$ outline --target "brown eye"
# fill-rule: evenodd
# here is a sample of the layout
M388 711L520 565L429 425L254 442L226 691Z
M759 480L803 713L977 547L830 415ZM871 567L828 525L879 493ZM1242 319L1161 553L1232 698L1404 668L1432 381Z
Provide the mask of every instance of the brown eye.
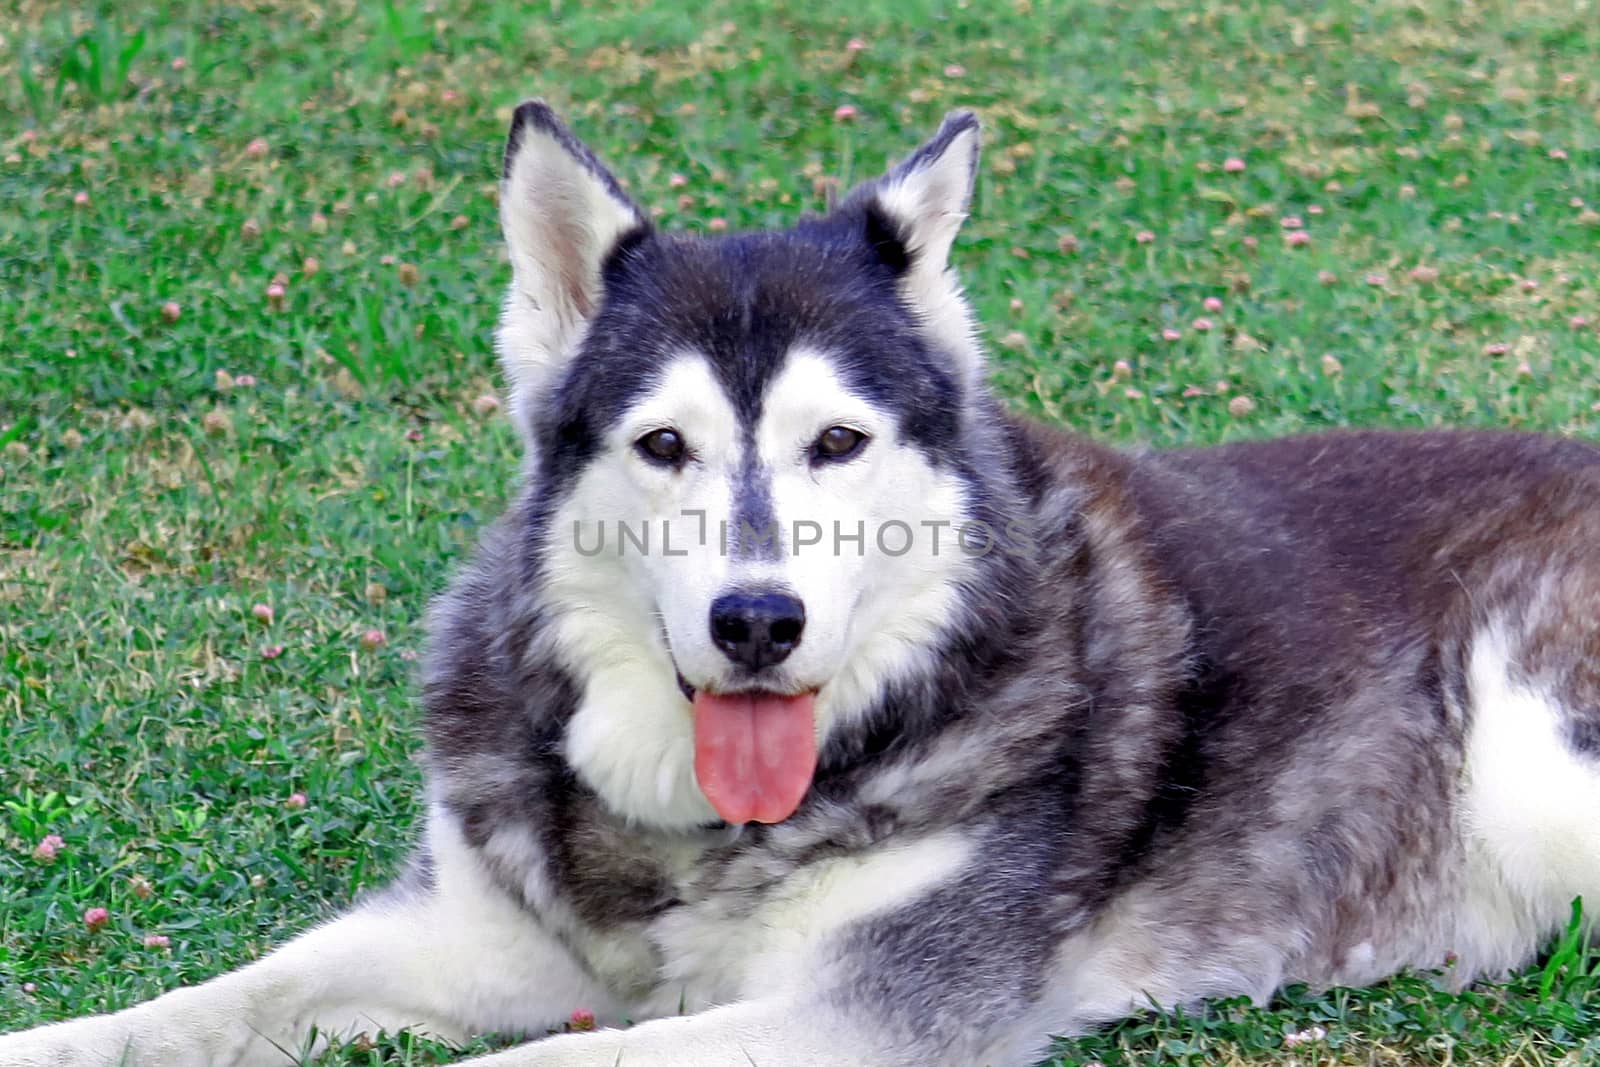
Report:
M635 447L646 460L661 465L676 466L681 464L686 454L686 448L682 437L675 429L663 428L651 432L643 436L635 443Z
M868 439L864 433L844 426L835 426L827 429L819 437L813 447L813 462L831 462L847 460L859 452Z

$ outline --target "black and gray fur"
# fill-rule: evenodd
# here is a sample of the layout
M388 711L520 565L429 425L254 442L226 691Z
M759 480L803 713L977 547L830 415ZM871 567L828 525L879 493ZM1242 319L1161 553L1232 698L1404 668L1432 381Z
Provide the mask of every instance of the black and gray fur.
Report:
M972 850L966 863L911 900L820 931L786 1016L849 1035L850 1061L878 1065L1026 1065L1054 1033L1080 1031L1142 1005L1242 994L1264 999L1285 982L1360 983L1453 960L1452 982L1523 964L1566 914L1548 901L1600 890L1600 838L1571 841L1590 858L1552 880L1491 853L1465 809L1471 732L1486 709L1471 664L1485 633L1501 634L1509 690L1534 694L1555 717L1575 774L1600 775L1600 448L1578 441L1508 433L1347 432L1177 452L1123 452L1018 417L958 372L900 286L919 251L868 188L790 231L702 239L628 226L603 258L600 293L580 354L519 416L538 457L525 488L433 610L425 695L433 824L456 831L501 893L621 1009L680 998L683 934L737 928L829 862L883 855L941 835ZM552 622L542 596L551 518L597 453L602 433L676 350L703 352L742 419L756 419L767 382L799 340L831 352L849 385L897 415L907 439L962 483L972 515L1027 536L1028 550L985 555L963 588L963 611L915 673L883 688L871 713L829 736L811 792L793 816L780 824L656 831L615 813L567 765L562 741L583 687L540 638ZM653 1044L614 1040L625 1062L733 1064L710 1025ZM622 201L621 187L546 107L519 109L508 152L532 131L551 136ZM976 120L959 114L903 167L936 158ZM508 1064L588 1062L570 1037ZM441 893L425 855L403 899ZM0 1064L59 1062L12 1057L0 1040Z
M1453 966L1458 980L1520 961L1475 953L1456 910L1463 842L1456 808L1469 715L1464 660L1473 634L1496 618L1524 621L1541 579L1557 583L1543 623L1517 633L1521 662L1562 695L1573 748L1593 756L1599 735L1600 451L1586 443L1504 433L1340 433L1187 452L1124 454L1008 414L987 392L966 395L895 295L907 251L865 196L792 231L707 240L639 231L606 262L606 295L582 357L550 399L538 439L554 461L483 544L478 558L436 609L426 693L436 789L478 846L518 824L540 839L545 876L579 923L648 943L652 923L680 909L741 915L805 864L955 827L982 846L967 872L909 908L861 922L838 937L833 974L816 995L891 1032L916 1063L966 1063L1039 1005L1058 953L1132 895L1152 918L1153 982L1191 997L1268 993L1284 981L1367 981L1405 967ZM852 384L901 412L909 437L961 474L988 521L1034 531L1036 552L992 556L965 625L951 635L925 675L885 691L871 727L831 738L810 799L783 825L691 834L694 864L676 873L654 857L664 843L614 817L565 770L558 741L577 692L555 664L522 658L540 624L536 536L602 424L653 371L648 353L688 344L709 354L728 394L747 410L759 405L764 381L801 335L837 352ZM940 749L982 751L967 777L916 779ZM876 793L872 783L890 773L910 787ZM1063 1004L1054 1029L1086 1023ZM502 884L515 893L527 872L510 869Z

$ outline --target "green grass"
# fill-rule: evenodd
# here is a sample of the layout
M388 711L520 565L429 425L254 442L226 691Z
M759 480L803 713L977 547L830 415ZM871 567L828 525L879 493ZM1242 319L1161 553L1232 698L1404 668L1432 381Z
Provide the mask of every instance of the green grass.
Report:
M492 198L503 125L520 96L550 97L670 229L784 224L927 135L950 106L974 105L985 118L987 150L976 211L956 254L993 341L996 384L1022 407L1120 442L1202 442L1327 426L1468 424L1600 432L1600 79L1600 21L1568 2L1234 3L883 0L586 4L306 2L108 2L95 11L25 0L0 13L0 783L0 1029L125 1005L249 960L396 870L417 812L415 653L422 607L508 494L519 462L511 431L473 403L496 388L489 334L505 279ZM1587 1001L1600 961L1572 946L1544 969L1454 998L1415 978L1367 991L1291 995L1264 1012L1217 1004L1195 1018L1151 1017L1061 1049L1062 1062L1550 1064L1600 1051L1600 1017ZM327 1064L449 1062L444 1049L406 1041L329 1054ZM51 832L66 842L53 864L32 855ZM1282 1038L1315 1025L1328 1037L1290 1049ZM1310 243L1287 244L1284 217L1299 216ZM105 906L110 924L91 934L81 916Z

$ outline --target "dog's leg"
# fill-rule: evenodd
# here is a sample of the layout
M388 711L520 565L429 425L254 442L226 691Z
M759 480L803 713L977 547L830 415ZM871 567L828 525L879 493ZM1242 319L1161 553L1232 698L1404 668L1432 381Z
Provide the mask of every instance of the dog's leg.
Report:
M438 840L435 833L436 872L431 885L396 890L298 938L258 962L195 987L180 990L115 1014L65 1022L0 1038L0 1067L277 1067L296 1063L314 1033L326 1037L410 1028L451 1040L486 1031L541 1032L565 1020L576 1007L590 1008L603 1016L616 1014L609 997L550 933L499 889L464 851Z
M753 1067L891 1067L902 1063L930 1067L942 1067L941 1062L920 1053L914 1060L854 1039L844 1030L845 1021L822 1009L781 1001L747 1001L691 1015L653 1020L625 1030L604 1030L594 1033L562 1035L473 1060L462 1067Z

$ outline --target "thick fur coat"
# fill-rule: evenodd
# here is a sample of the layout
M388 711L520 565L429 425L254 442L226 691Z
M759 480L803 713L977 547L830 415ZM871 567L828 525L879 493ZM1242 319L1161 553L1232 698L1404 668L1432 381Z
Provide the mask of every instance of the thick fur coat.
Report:
M541 1035L584 1007L617 1028L541 1039L480 1061L486 1066L1025 1067L1065 1034L1147 1008L1242 994L1264 1000L1285 982L1361 984L1451 960L1456 983L1526 963L1582 896L1600 890L1600 449L1575 441L1515 434L1351 432L1174 452L1120 452L1010 415L988 391L970 314L946 258L970 199L980 137L972 115L952 114L932 141L827 215L785 231L708 240L657 233L590 152L540 103L519 108L507 150L502 206L514 273L499 337L515 418L529 445L524 490L433 610L426 680L429 821L415 864L393 888L243 970L119 1013L0 1038L0 1066L273 1064L312 1035L412 1026L450 1037L492 1030ZM711 782L764 794L766 767L804 788L776 817L740 822ZM757 772L711 751L707 723L738 720L754 731Z

